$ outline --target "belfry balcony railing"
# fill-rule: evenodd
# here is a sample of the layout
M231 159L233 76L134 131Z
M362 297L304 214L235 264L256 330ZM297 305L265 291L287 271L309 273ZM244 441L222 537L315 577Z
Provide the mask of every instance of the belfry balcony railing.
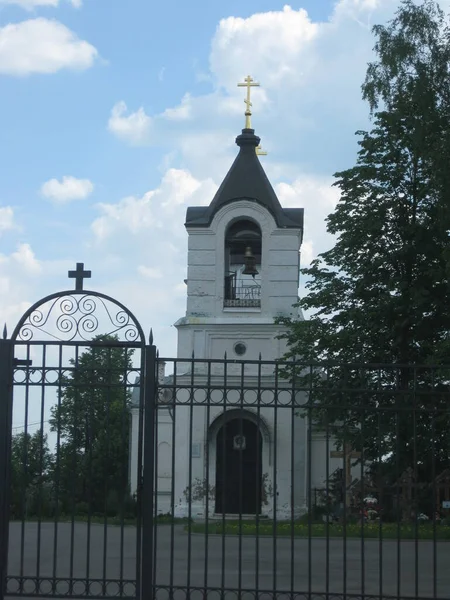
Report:
M241 279L237 279L235 273L225 276L224 307L229 308L260 308L261 304L261 286L256 282L251 280Z

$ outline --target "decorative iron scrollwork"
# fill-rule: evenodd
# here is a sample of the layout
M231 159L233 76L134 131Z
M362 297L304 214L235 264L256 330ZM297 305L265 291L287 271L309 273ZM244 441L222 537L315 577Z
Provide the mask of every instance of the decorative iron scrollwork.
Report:
M90 343L96 335L116 335L119 341L131 343L138 343L143 342L144 337L140 326L134 317L124 306L107 296L93 292L83 292L79 293L75 292L63 293L45 298L39 303L27 311L16 329L14 338L20 341L28 342L37 339L41 341L44 337L62 342L85 341Z

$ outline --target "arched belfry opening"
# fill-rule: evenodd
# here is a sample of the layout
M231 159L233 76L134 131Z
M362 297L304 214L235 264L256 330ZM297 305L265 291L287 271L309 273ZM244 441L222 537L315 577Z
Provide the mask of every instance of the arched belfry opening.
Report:
M246 219L233 222L228 228L225 237L225 272L224 307L254 307L259 308L261 304L261 276L262 254L262 236L260 227L256 222Z

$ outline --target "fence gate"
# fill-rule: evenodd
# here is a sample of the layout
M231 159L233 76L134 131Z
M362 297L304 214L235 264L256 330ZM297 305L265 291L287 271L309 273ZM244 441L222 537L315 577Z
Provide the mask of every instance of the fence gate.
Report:
M127 308L108 296L83 289L83 281L92 275L78 262L76 270L68 273L75 281L75 290L53 294L36 303L23 315L9 340L5 329L0 350L0 599L12 597L71 598L142 597L151 578L153 559L148 560L149 568L142 569L143 554L152 552L152 493L153 470L152 443L146 445L148 474L143 477L144 425L152 429L155 356L154 345L146 343L141 326ZM141 535L143 521L150 533L143 541ZM131 453L132 426L137 450ZM132 405L137 416L132 423Z

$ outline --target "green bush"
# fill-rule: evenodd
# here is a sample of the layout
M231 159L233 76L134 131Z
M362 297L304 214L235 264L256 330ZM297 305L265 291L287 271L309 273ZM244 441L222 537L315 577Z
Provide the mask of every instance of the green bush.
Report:
M120 512L120 505L119 498L118 494L116 490L110 490L108 493L106 503L106 515L109 517L113 517L117 516Z
M75 511L76 515L81 516L87 516L89 513L89 504L86 502L80 502L76 504Z

